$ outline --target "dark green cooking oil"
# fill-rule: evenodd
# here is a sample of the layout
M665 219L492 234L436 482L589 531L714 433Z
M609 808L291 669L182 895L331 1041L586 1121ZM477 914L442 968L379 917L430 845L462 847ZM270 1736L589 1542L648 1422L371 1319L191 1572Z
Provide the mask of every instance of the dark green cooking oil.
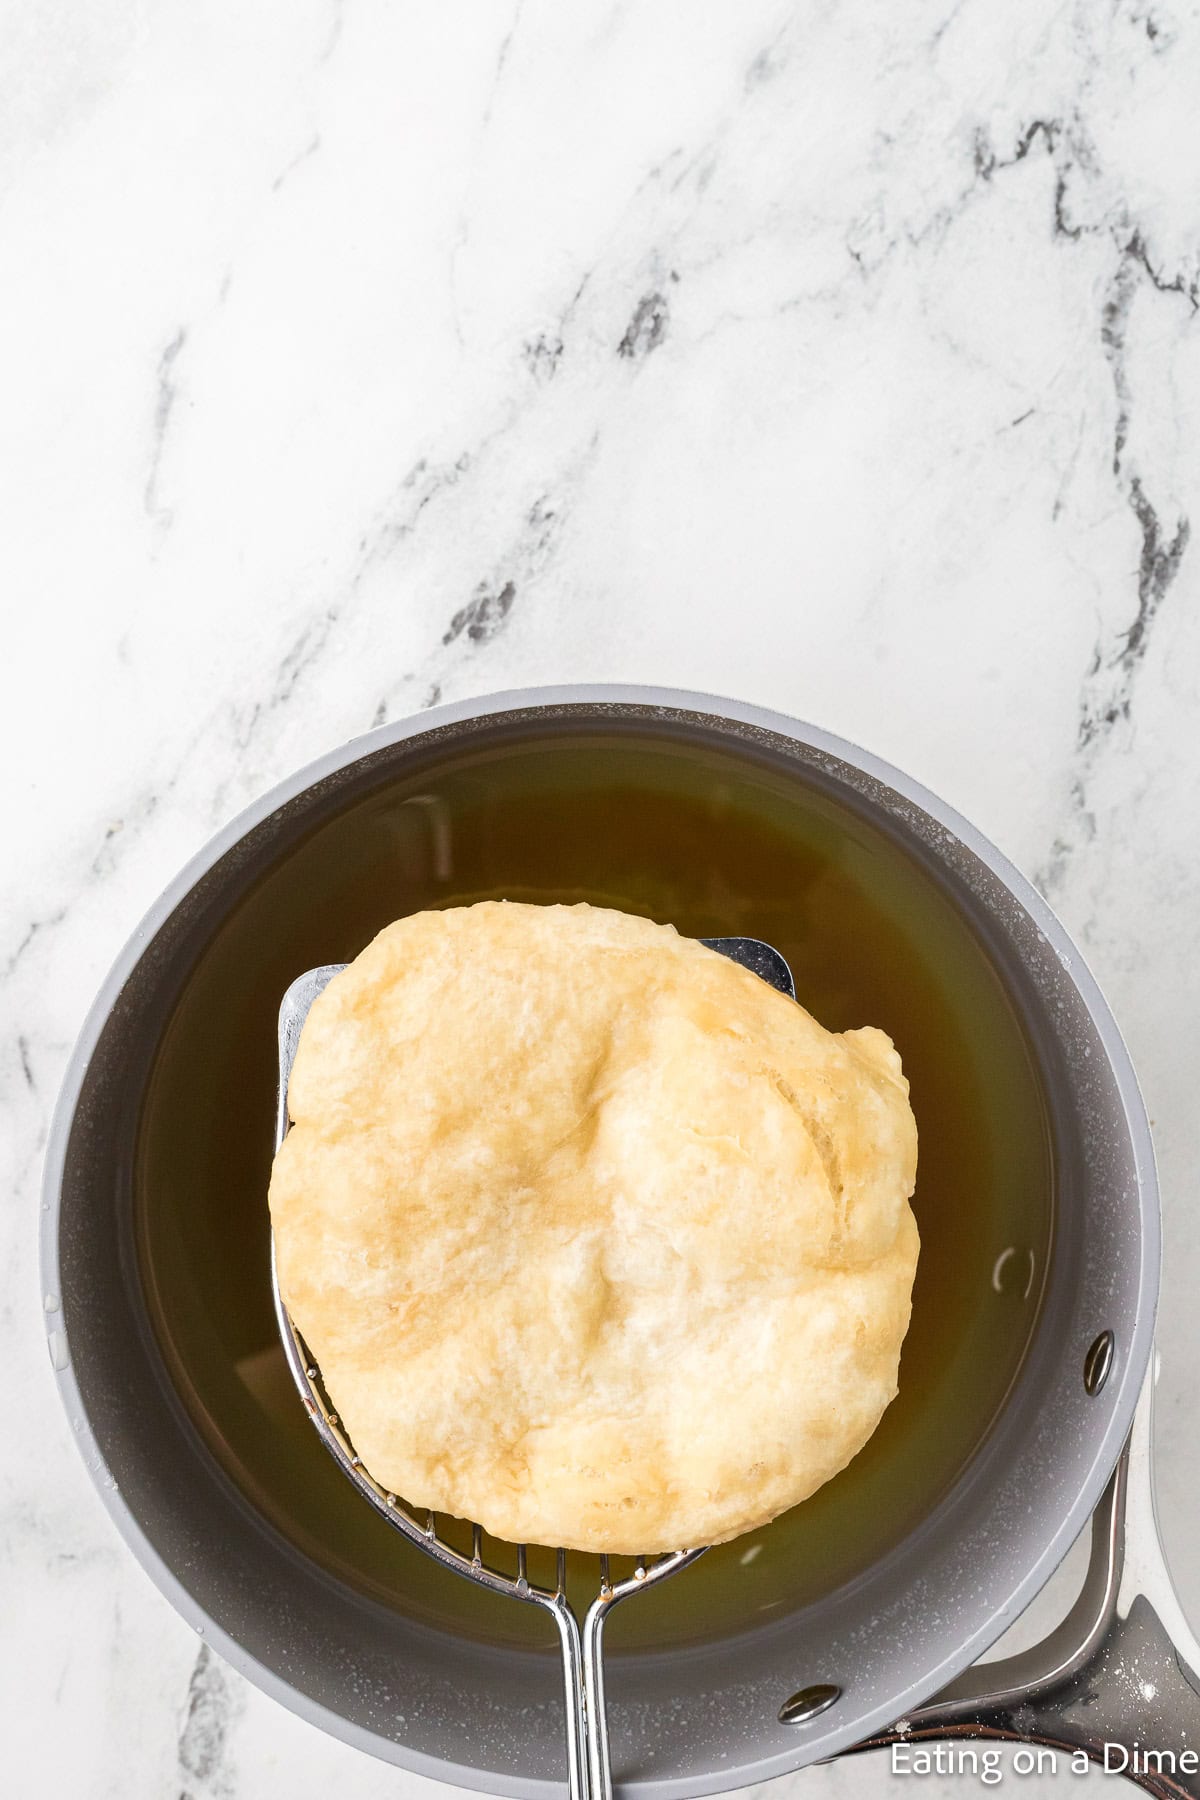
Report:
M921 1150L914 1204L923 1244L896 1399L866 1448L839 1477L773 1525L716 1550L614 1620L614 1648L673 1648L782 1617L849 1581L895 1546L951 1485L987 1431L1019 1367L1036 1318L1052 1227L1052 1165L1036 1067L1018 1018L981 945L930 873L886 834L813 786L727 751L659 739L581 737L517 742L440 763L436 773L390 779L289 850L232 911L197 962L158 1051L141 1121L136 1170L137 1243L152 1320L170 1375L198 1429L235 1484L297 1552L371 1599L431 1624L505 1645L547 1644L538 1611L492 1598L434 1565L369 1509L324 1452L287 1376L270 1302L266 1195L274 1137L277 1005L293 976L316 964L350 960L385 923L411 911L497 897L537 902L586 900L669 921L691 936L750 934L774 943L790 962L799 999L830 1030L877 1024L895 1039L908 1073ZM572 1558L581 1590L596 1583L595 1562Z

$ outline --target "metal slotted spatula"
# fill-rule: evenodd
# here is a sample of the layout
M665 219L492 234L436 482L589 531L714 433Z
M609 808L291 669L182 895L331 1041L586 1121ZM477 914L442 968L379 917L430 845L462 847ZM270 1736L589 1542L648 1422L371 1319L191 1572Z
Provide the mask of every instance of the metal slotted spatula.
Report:
M275 1308L288 1365L303 1402L327 1449L360 1492L393 1526L443 1566L495 1592L544 1607L552 1616L559 1632L565 1685L569 1800L611 1800L612 1786L604 1695L602 1644L604 1622L614 1605L631 1594L650 1587L702 1555L702 1547L636 1558L631 1575L617 1577L607 1556L600 1556L599 1590L580 1624L566 1594L567 1551L557 1549L553 1586L530 1580L526 1544L512 1546L512 1573L484 1563L482 1527L471 1523L471 1555L458 1551L439 1533L437 1516L432 1511L420 1516L375 1480L356 1453L323 1386L320 1371L289 1316L280 1293L272 1237L271 1274ZM315 999L344 965L329 965L305 972L287 989L279 1013L279 1075L276 1148L288 1132L288 1082L304 1021ZM791 972L781 953L759 939L725 937L702 940L711 948L746 967L784 994L796 997Z

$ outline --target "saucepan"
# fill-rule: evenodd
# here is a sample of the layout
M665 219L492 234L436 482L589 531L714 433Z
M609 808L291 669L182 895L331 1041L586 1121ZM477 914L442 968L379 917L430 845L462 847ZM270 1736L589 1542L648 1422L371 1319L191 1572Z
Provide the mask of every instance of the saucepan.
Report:
M1160 1794L1200 1793L1200 1660L1158 1556L1149 1486L1149 1394L1159 1257L1158 1196L1148 1124L1124 1045L1088 969L1041 897L968 822L893 767L817 728L741 703L655 688L571 687L496 694L378 729L302 771L238 817L179 875L124 950L89 1016L68 1072L48 1151L43 1264L51 1354L68 1414L103 1501L137 1557L187 1621L247 1677L318 1726L397 1765L498 1794L542 1796L561 1790L562 1714L556 1648L537 1609L510 1605L441 1570L365 1506L322 1449L293 1393L271 1309L268 1214L279 999L299 971L352 958L381 926L408 911L492 897L621 905L698 936L754 935L783 951L801 999L830 1029L882 1025L903 1054L921 1139L915 1209L924 1242L897 1397L867 1449L822 1491L768 1528L717 1548L613 1619L608 1645L609 1736L619 1788L668 1800L733 1788L871 1744L991 1733L1103 1758ZM1047 1642L1015 1659L978 1661L1052 1574L1091 1516L1094 1554L1078 1600Z

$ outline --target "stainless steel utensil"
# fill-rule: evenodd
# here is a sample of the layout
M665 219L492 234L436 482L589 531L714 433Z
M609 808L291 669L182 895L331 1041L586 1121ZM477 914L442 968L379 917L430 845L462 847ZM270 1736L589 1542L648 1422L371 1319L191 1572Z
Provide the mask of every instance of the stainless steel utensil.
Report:
M1078 950L1038 894L969 822L894 766L816 727L737 701L672 690L606 686L527 690L445 704L333 751L260 799L193 858L138 927L97 997L70 1064L47 1150L41 1235L46 1329L58 1389L98 1497L150 1578L211 1648L267 1694L346 1743L415 1773L522 1800L561 1794L560 1675L549 1656L510 1652L516 1638L477 1590L449 1582L428 1612L417 1557L374 1560L377 1519L362 1513L362 1547L328 1536L343 1482L307 1433L287 1431L294 1404L269 1306L266 1234L253 1238L271 1141L260 1125L278 1076L269 1015L294 972L318 960L328 939L359 944L398 910L398 888L418 907L512 888L545 900L639 893L687 893L696 931L753 916L797 941L838 898L819 881L828 855L889 886L905 909L904 955L938 958L940 918L969 966L981 965L1001 1004L975 1032L993 1050L1002 1010L1022 1031L1054 1173L1053 1235L1030 1336L995 1413L957 1391L979 1431L969 1458L915 1480L885 1552L865 1529L849 1577L834 1569L798 1602L786 1559L772 1609L729 1608L706 1630L685 1604L693 1592L721 1602L716 1553L663 1602L638 1648L609 1646L607 1686L623 1793L633 1800L684 1800L759 1783L890 1735L977 1731L1103 1750L1107 1741L1179 1753L1179 1775L1136 1774L1153 1793L1200 1793L1190 1748L1200 1743L1200 1655L1157 1564L1147 1491L1147 1380L1159 1273L1159 1203L1148 1121L1118 1029ZM972 1665L1030 1603L1097 1507L1097 1562L1068 1628L1019 1663ZM594 857L492 833L493 819L540 796L597 838ZM739 870L748 823L768 813L780 845L780 879ZM646 796L677 810L680 833L637 834L626 819ZM1029 1108L1007 1100L996 1114L1006 1132L1030 1131ZM436 823L433 796L458 806L454 839ZM928 1415L938 1432L958 1418L932 1395ZM247 1266L223 1280L234 1247ZM994 1290L981 1305L1020 1303Z
M287 1311L278 1282L273 1234L270 1265L274 1304L287 1363L303 1403L326 1448L365 1499L403 1535L446 1568L494 1592L540 1606L551 1614L559 1634L564 1680L569 1800L611 1800L612 1783L604 1689L603 1638L604 1624L615 1605L687 1566L704 1553L701 1547L636 1558L630 1575L616 1578L609 1557L601 1556L599 1590L580 1622L567 1596L567 1550L556 1549L554 1586L542 1586L530 1578L526 1544L511 1547L516 1570L511 1574L484 1561L482 1528L471 1522L471 1556L460 1553L439 1533L437 1515L430 1510L421 1518L398 1496L376 1481L355 1451L323 1385L320 1370ZM281 1145L289 1127L288 1085L303 1026L313 1002L345 965L333 964L308 970L289 986L281 1003L278 1026L279 1083L275 1148ZM750 970L794 1000L794 983L786 960L771 946L754 938L722 937L703 940L708 946Z

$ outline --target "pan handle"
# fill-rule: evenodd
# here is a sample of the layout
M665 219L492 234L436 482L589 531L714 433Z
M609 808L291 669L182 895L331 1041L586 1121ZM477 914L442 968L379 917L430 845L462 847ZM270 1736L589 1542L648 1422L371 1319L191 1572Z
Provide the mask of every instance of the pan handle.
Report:
M1160 1800L1200 1799L1200 1647L1182 1612L1165 1563L1156 1520L1151 1455L1152 1414L1154 1377L1146 1381L1129 1440L1093 1517L1091 1557L1082 1590L1066 1618L1041 1644L1009 1658L971 1667L931 1701L846 1754L923 1740L993 1738L1048 1747L1056 1752L1060 1767L1079 1752L1110 1773L1119 1773Z

